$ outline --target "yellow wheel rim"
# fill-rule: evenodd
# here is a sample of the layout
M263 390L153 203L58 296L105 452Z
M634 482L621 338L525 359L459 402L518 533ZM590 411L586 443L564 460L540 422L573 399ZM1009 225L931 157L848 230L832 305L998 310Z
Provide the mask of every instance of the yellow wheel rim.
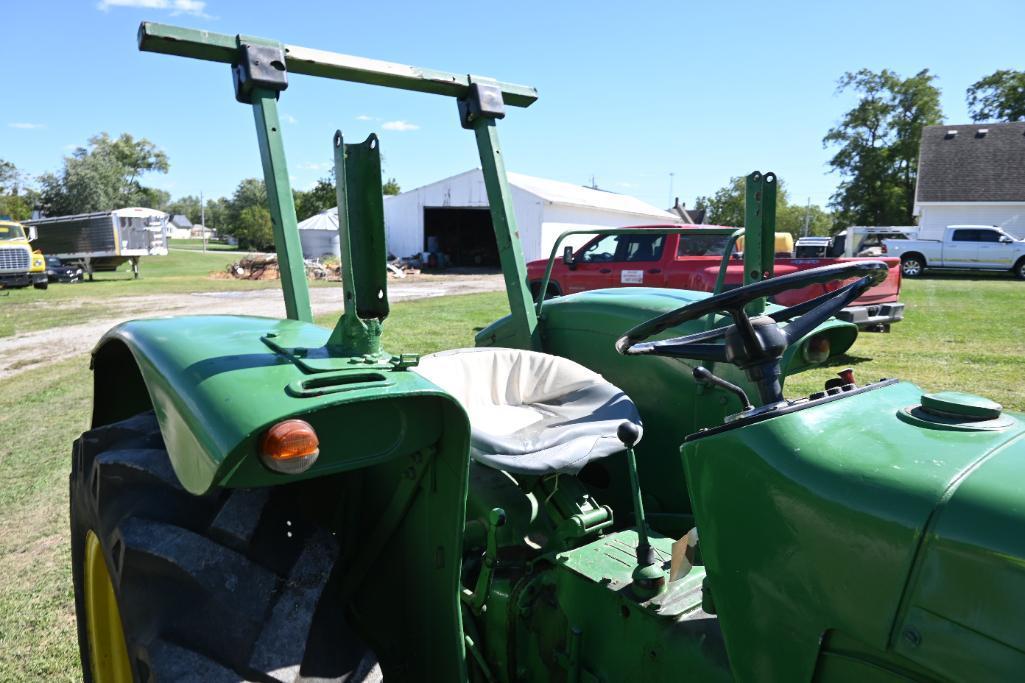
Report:
M85 615L92 679L96 683L131 683L132 675L119 611L111 579L98 538L90 529L86 536L84 559L84 593Z

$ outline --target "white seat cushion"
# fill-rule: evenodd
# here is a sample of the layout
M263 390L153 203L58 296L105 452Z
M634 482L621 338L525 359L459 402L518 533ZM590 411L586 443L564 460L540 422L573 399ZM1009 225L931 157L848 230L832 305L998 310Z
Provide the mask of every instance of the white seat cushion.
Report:
M577 473L587 462L624 450L616 435L618 425L626 419L641 426L635 405L622 391L591 370L565 358L536 352L502 348L478 348L447 351L422 357L414 370L452 395L467 412L471 427L471 456L480 463L510 472L524 474Z

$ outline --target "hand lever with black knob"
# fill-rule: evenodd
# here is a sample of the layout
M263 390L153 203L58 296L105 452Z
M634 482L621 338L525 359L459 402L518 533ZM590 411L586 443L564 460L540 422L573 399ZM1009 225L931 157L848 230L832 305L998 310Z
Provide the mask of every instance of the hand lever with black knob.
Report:
M627 463L630 476L634 511L637 523L638 545L636 550L637 564L632 573L634 591L643 599L652 598L664 589L666 581L665 573L661 568L650 544L640 488L635 455L633 447L640 438L640 428L631 421L624 421L618 427L617 436L626 448Z
M743 406L744 411L753 409L753 407L746 393L743 389L736 385L716 376L710 371L702 366L699 366L693 369L693 376L696 381L703 384L713 384L734 394L739 398Z

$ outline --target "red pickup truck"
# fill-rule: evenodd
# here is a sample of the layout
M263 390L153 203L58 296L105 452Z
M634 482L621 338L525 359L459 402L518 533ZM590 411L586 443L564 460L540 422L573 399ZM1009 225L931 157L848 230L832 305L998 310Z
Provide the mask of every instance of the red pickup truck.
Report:
M592 289L635 286L663 287L703 291L713 291L725 248L729 242L728 236L659 232L660 228L677 228L690 226L656 226L636 226L644 231L617 235L599 235L580 247L570 260L559 258L553 266L547 296L564 295ZM888 279L870 289L837 317L866 329L888 331L890 325L903 319L904 305L898 301L901 280L899 258L880 258L890 266ZM794 258L777 256L773 271L778 275L855 259L843 258ZM795 305L843 285L837 281L826 285L815 285L781 294L774 302L786 306ZM527 264L528 277L534 298L538 297L548 260L537 260ZM725 278L725 288L740 286L743 281L743 261L735 250Z

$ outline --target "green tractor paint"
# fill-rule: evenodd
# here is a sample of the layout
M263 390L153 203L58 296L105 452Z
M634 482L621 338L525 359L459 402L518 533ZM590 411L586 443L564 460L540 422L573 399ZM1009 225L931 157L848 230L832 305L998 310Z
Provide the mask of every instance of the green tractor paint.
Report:
M811 397L784 398L785 379L848 349L858 331L830 317L886 271L883 263L864 261L772 277L776 177L758 172L748 176L744 287L712 293L641 288L597 290L534 303L530 298L496 127L508 107L528 107L538 95L529 87L341 55L261 39L142 24L140 49L231 65L237 99L253 108L286 299L287 319L200 316L133 321L108 331L93 353L95 392L92 426L74 445L71 481L72 557L85 680L272 680L601 681L829 681L1016 680L1025 668L1025 488L1025 417L966 393L925 394L912 384L888 379L859 386L849 371ZM477 139L511 312L476 335L477 347L420 358L406 349L385 350L384 323L389 312L378 140L333 138L345 311L332 330L312 325L277 108L292 73L455 97L460 121ZM583 434L602 455L552 466L568 441L545 442L529 465L492 446L496 420L472 400L475 389L503 383L522 403L501 403L503 420L535 419L543 408L556 417L538 427L497 425L520 438L601 426ZM791 309L770 303L781 290L836 280L843 286ZM496 364L472 375L467 369L480 358Z

